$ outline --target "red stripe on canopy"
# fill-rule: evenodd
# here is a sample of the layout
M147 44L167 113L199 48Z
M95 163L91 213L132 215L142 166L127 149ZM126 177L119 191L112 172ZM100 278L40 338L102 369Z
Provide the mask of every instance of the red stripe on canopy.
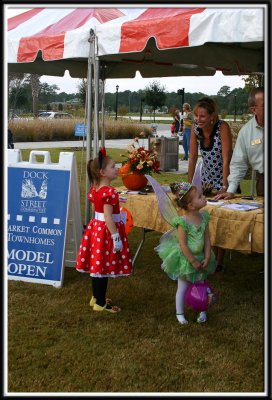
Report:
M66 32L75 29L79 28L85 24L88 20L92 18L96 18L101 24L111 20L115 19L124 15L120 10L116 9L76 9L63 18L59 21L46 28L37 34L43 34L52 35Z
M44 8L36 8L31 10L30 10L14 17L8 19L8 31L14 29L21 24L35 16L37 14L44 10Z
M121 34L120 52L124 52L141 51L145 47L148 40L151 36L155 38L159 49L181 47L188 46L189 42L188 37L191 15L203 12L206 8L191 8L181 9L177 8L167 9L152 9L154 8L145 10L136 20L126 22L122 25Z
M76 9L55 23L48 26L31 37L22 38L18 49L17 60L19 62L30 62L35 61L38 51L42 51L43 55L43 59L47 61L51 60L55 60L63 58L64 50L64 43L65 33L74 29L80 28L82 26L92 18L96 18L101 24L120 17L124 15L119 9L92 9Z
M64 50L64 38L65 34L62 34L50 36L34 36L30 38L21 38L20 43L18 50L17 57L18 62L32 62L36 59L38 51L42 49L43 55L43 59L46 61L51 60L62 59Z

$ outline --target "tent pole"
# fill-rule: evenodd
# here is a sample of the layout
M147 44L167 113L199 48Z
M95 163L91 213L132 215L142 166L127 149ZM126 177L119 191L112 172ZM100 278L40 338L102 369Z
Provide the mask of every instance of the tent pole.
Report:
M87 132L86 149L86 164L91 159L92 153L92 136L91 132L92 128L92 87L93 71L94 49L94 41L95 37L94 32L91 28L90 33L90 39L89 37L90 48L88 60L87 86L87 106L86 104L87 112L87 119L86 128ZM89 191L90 183L87 172L86 174L86 180L85 213L85 224L86 226L90 219L90 208L89 204L90 204L88 200L87 195Z
M101 146L104 147L105 147L105 92L104 94L105 86L105 82L104 77L101 81Z
M104 147L105 147L105 68L106 68L104 63L100 63L100 68L101 76L100 75L101 82L101 146Z
M99 61L98 57L95 56L94 61L94 141L93 152L95 158L98 155L99 147Z

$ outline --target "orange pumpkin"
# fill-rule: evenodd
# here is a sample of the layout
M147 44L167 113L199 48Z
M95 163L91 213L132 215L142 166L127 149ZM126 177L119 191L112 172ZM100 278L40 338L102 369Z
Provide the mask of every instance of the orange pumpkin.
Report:
M122 180L124 185L128 190L133 190L131 191L137 190L135 191L145 188L148 182L146 177L145 176L145 175L140 172L136 171L132 171L134 172L122 176Z
M132 231L134 225L133 224L133 219L131 214L129 210L124 207L122 207L121 209L120 207L120 212L125 212L126 214L126 218L125 231L127 235Z

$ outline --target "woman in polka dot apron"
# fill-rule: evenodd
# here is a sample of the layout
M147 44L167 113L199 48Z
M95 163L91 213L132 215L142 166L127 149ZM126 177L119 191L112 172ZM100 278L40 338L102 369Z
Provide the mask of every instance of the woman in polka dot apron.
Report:
M228 183L227 178L229 174L229 167L232 151L232 137L230 127L227 122L219 119L216 104L210 97L202 97L197 103L194 109L195 122L191 128L190 155L188 171L188 180L191 184L193 178L198 157L198 148L202 157L202 162L201 179L203 188L211 186L216 195L227 191ZM215 247L214 251L216 255L217 263L217 271L223 270L224 249Z
M126 216L120 215L119 196L116 190L110 184L112 180L117 178L117 169L114 162L106 153L104 148L99 151L98 158L89 161L87 167L87 172L92 186L88 194L88 199L93 203L94 209L94 216L87 225L84 231L77 257L77 262L75 268L80 272L88 272L92 278L92 283L93 295L91 299L90 304L94 311L102 311L114 313L119 312L120 308L111 304L111 300L106 298L107 285L109 277L129 276L132 272L132 261L127 238L125 231L125 220Z

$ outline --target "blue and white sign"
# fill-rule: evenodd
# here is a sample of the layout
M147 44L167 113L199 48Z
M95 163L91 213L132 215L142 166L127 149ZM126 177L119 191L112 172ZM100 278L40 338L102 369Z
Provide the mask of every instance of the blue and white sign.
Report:
M87 133L87 126L84 124L76 124L75 127L75 136L84 137L86 137Z
M49 151L31 150L28 161L23 161L21 151L17 149L8 149L8 203L6 232L7 270L8 279L26 281L36 283L48 284L58 287L62 286L64 266L74 267L82 235L83 228L81 220L80 197L75 156L73 152L59 152L59 163L52 163ZM37 160L38 156L44 159L43 163Z
M8 167L8 274L9 278L21 280L51 284L57 286L61 286L68 205L70 178L70 171L37 168L21 167Z

